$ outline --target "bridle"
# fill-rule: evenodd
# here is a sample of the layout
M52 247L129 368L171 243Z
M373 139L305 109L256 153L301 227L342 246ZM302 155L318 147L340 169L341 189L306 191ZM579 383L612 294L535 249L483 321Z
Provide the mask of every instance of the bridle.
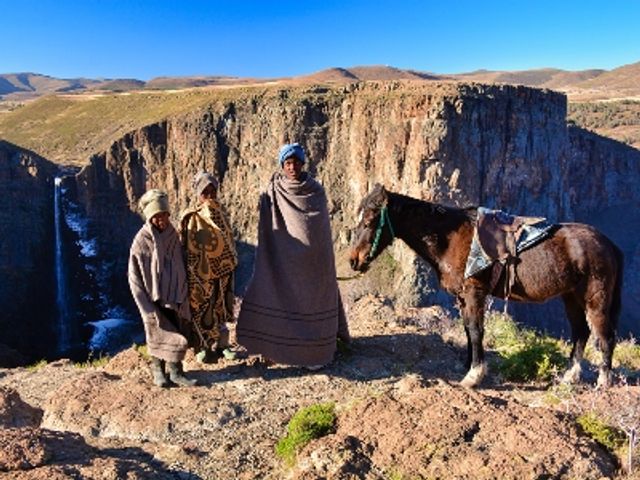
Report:
M373 259L377 251L379 244L382 232L386 224L388 226L391 236L392 242L395 237L394 230L389 216L387 204L385 203L380 210L380 217L371 249L368 255L369 260Z

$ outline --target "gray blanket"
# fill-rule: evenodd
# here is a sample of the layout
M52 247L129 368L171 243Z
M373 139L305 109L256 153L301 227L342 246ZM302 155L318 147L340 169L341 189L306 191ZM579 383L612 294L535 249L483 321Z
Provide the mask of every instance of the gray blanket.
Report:
M278 363L293 365L317 365L331 362L335 351L337 335L348 341L349 336L336 278L335 263L326 196L323 187L306 173L301 181L292 181L277 172L273 177L266 192L261 196L257 251L253 276L242 304L237 324L237 340L251 353L261 354Z
M132 294L140 312L144 326L148 352L152 356L171 362L181 361L184 357L187 349L187 340L179 331L179 318L190 318L185 269L181 245L176 231L171 225L163 232L157 232L148 221L139 231L132 242L128 268L128 280Z

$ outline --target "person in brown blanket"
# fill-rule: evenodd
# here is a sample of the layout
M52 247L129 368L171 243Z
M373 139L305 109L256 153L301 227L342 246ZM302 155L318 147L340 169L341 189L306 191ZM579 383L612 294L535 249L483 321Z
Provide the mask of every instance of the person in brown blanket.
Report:
M160 190L153 189L146 192L141 198L139 204L146 221L134 238L130 251L128 270L128 280L132 294L140 312L144 327L148 352L151 357L151 369L154 384L161 387L169 387L169 381L181 386L193 386L197 381L185 377L181 366L187 349L187 340L179 331L180 320L190 318L185 270L181 244L177 233L170 221L169 206L167 194ZM168 379L165 370L165 363L167 368Z
M332 361L338 337L347 342L350 338L336 278L335 262L326 195L322 186L303 169L305 158L303 149L298 143L282 146L279 156L280 169L273 175L266 192L261 196L257 249L253 276L242 303L237 323L237 340L249 353L260 354L271 362L317 369Z
M191 318L183 330L187 336L189 346L194 348L198 360L202 362L215 362L220 354L228 358L233 358L235 354L229 347L229 333L226 323L234 321L233 312L234 301L233 274L238 262L233 235L226 212L217 198L218 181L211 173L201 172L194 177L193 187L197 202L196 206L185 211L181 219L181 237L185 252Z

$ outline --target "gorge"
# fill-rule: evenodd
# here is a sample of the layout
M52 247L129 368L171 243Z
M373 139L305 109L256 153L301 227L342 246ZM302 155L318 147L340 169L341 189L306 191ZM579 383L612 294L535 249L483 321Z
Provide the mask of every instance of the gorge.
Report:
M193 198L189 180L201 169L215 172L221 180L221 197L228 209L241 254L241 269L236 277L240 293L251 272L251 260L256 237L258 196L276 167L276 154L281 143L299 141L306 147L309 170L325 185L328 195L339 273L348 271L344 256L359 201L375 182L410 196L457 206L481 205L514 213L547 217L551 222L578 221L595 225L619 245L625 255L625 276L620 335L640 334L640 273L640 242L633 234L640 226L638 182L640 178L640 151L566 123L566 96L552 91L515 86L447 83L370 82L336 86L290 87L249 87L216 90L206 104L133 130L90 157L80 172L67 174L61 182L86 222L96 246L97 256L88 258L79 254L78 233L67 227L59 235L66 236L72 261L65 263L76 279L70 295L76 297L74 309L81 311L77 328L84 340L92 336L83 322L109 318L108 309L118 308L122 317L137 318L125 280L129 245L142 220L137 213L137 201L147 188L162 188L170 194L174 222ZM60 168L32 152L6 142L0 142L1 183L12 207L1 212L0 297L9 308L0 325L5 343L31 359L54 354L49 348L33 353L33 331L45 331L55 336L56 300L55 271L54 179ZM452 299L439 292L429 269L399 242L371 274L348 284L343 293L350 299L372 290L407 305L452 304ZM539 306L509 305L515 317L541 328L562 332L567 323L559 301Z

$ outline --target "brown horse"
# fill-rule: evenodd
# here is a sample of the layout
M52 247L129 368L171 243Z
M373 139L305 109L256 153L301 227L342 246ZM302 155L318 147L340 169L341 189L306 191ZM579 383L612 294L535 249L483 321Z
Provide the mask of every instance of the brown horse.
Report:
M386 191L383 186L377 185L361 202L359 223L354 232L350 263L355 271L366 271L370 263L397 237L401 239L431 266L436 273L441 287L456 297L464 322L467 340L469 370L462 381L462 386L473 387L479 385L487 371L483 348L485 299L489 295L505 298L505 274L492 282L490 268L466 279L464 275L466 262L471 246L477 215L475 207L464 209L447 207ZM598 380L598 386L609 386L611 382L611 363L616 340L616 328L620 307L623 260L622 252L606 237L591 226L577 223L565 223L557 225L545 239L520 253L509 295L510 300L525 302L541 302L559 296L563 299L572 332L572 348L569 369L563 378L570 383L579 380L585 346L591 331L595 334L602 357Z

